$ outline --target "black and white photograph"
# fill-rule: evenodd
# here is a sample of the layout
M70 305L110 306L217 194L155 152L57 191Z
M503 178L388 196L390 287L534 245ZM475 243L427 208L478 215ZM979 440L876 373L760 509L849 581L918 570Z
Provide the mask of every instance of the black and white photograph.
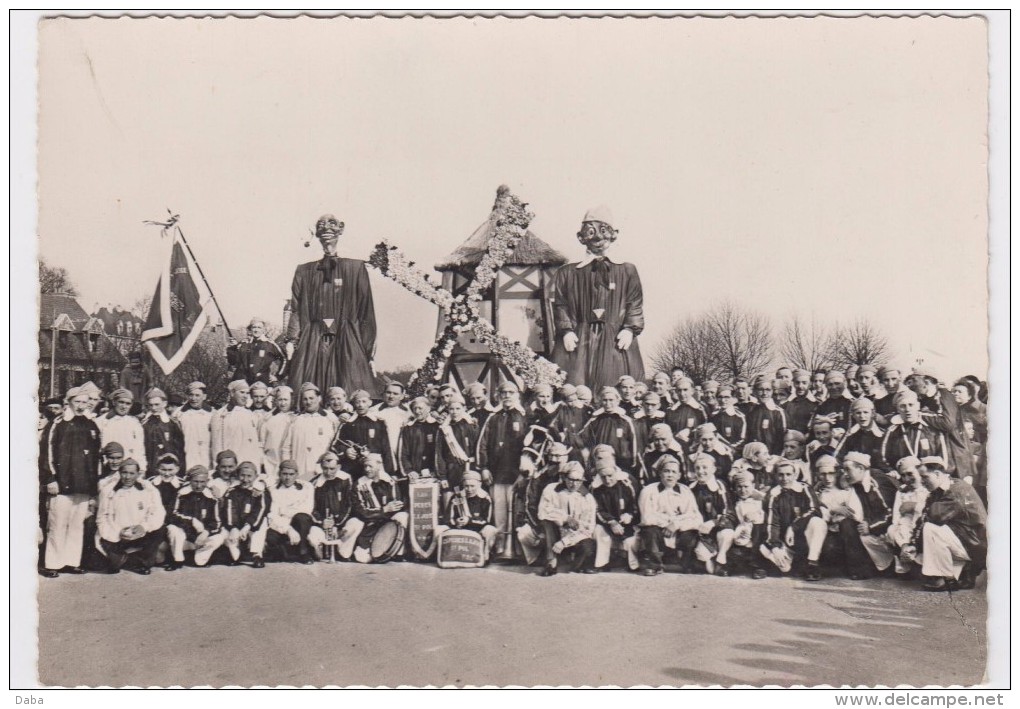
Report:
M11 688L591 687L828 688L858 699L868 689L1008 688L1009 539L1008 203L989 209L1007 191L1008 79L989 66L1009 45L1004 13L603 15L560 14L138 15L78 13L23 19L27 96L12 100Z

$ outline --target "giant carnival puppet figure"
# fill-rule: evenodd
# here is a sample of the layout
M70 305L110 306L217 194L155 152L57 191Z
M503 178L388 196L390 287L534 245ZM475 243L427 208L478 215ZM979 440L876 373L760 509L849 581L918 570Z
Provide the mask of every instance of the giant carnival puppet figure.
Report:
M287 327L287 352L290 362L292 385L296 391L306 382L315 383L322 392L333 386L340 386L349 391L361 389L374 390L371 361L374 355L376 342L376 322L371 289L365 262L336 256L337 242L344 229L344 224L331 215L323 215L316 224L316 234L324 253L321 260L298 265L292 287L293 311Z
M629 375L639 381L644 379L644 369L637 338L644 327L642 286L634 264L612 262L605 253L616 239L618 232L612 225L612 216L604 206L586 212L577 236L588 252L582 261L563 265L556 274L553 305L556 339L552 357L554 362L567 372L567 382L584 384L596 391L605 386L615 386L622 375Z

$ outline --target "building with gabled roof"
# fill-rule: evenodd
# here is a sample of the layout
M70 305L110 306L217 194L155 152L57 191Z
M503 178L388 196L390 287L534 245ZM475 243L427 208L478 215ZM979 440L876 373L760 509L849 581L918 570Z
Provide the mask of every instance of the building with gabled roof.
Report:
M127 358L107 335L103 320L87 313L73 296L62 293L45 293L40 295L40 310L38 336L39 352L39 381L38 392L41 399L53 395L61 395L72 387L91 381L108 393L117 386L120 373L127 363Z
M529 347L539 355L548 356L551 352L554 333L551 301L553 275L568 259L528 229L497 274L492 286L483 293L479 309L483 318L489 321L500 333ZM507 379L517 381L516 375L469 330L460 333L443 378L461 388L471 382L482 381L492 393L500 382ZM474 278L476 269L488 249L498 226L500 200L510 192L502 185L497 192L497 198L489 217L453 252L438 262L435 268L442 273L442 285L456 296L464 293ZM444 311L440 311L436 334L441 334L447 325Z

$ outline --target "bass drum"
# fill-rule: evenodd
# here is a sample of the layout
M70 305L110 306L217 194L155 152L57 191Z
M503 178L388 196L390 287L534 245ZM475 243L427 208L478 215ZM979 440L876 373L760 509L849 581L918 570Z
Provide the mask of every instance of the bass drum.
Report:
M384 563L389 561L400 551L405 539L406 529L390 519L376 530L369 548L372 563Z

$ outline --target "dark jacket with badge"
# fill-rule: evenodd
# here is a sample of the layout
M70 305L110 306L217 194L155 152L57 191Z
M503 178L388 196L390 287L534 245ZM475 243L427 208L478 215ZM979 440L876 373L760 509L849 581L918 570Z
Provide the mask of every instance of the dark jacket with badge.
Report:
M481 430L478 441L477 462L480 469L488 469L492 474L494 484L514 484L520 472L520 462L524 447L524 440L527 430L527 420L523 410L516 408L502 408L489 416Z
M627 475L623 478L615 480L612 484L607 484L599 475L589 490L596 500L596 519L598 523L608 527L613 522L621 523L625 531L625 537L636 533L640 518L638 503L638 499L641 489L640 485L633 475ZM631 521L625 524L619 521L622 514L631 514Z
M192 524L197 519L210 534L218 532L221 527L219 508L219 502L207 487L200 492L195 492L191 487L184 487L179 493L172 513L166 523L183 529L189 540L193 540L198 533Z
M926 522L949 527L965 548L973 564L972 570L978 572L984 568L987 554L987 512L979 496L972 486L961 480L953 479L948 490L940 488L929 493L921 517L915 529L915 545L921 550L923 543L923 527Z
M330 479L322 475L316 477L312 482L314 493L313 520L320 525L327 519L332 519L337 526L341 526L347 522L353 514L354 504L353 483L351 477L341 471L335 478Z
M262 491L254 488L248 489L242 486L238 485L227 490L220 502L222 526L229 529L239 529L247 525L252 530L258 529L265 519L268 508L268 496Z
M233 380L244 379L251 385L257 381L269 384L271 380L271 375L275 377L281 372L286 359L279 346L274 342L268 339L241 342L237 345L228 347L227 352L228 365L234 367Z
M492 499L482 490L477 496L456 495L450 499L445 511L445 518L449 526L460 529L466 529L479 532L485 527L492 524ZM458 519L462 516L467 517L467 523L461 526Z
M787 428L785 413L780 407L770 408L763 404L756 404L747 415L747 440L765 443L771 455L778 455L782 453L784 438Z
M850 487L860 502L863 513L863 521L868 524L870 535L877 536L884 534L892 522L892 509L897 489L896 483L884 474L872 472L871 477L871 485L866 491L862 482L856 483Z
M165 422L160 416L148 415L142 422L145 450L148 468L150 472L156 471L159 458L167 454L174 454L182 467L185 463L185 446L184 435L178 423L168 416Z
M436 476L436 454L438 438L440 437L439 426L436 422L429 420L419 422L412 420L400 429L398 451L399 472L402 477L406 477L410 472L420 473L426 469Z
M100 431L94 421L85 416L75 416L69 419L57 418L51 423L41 442L40 471L41 482L44 487L52 482L58 483L61 495L87 495L94 498L97 494L101 462L101 450Z

